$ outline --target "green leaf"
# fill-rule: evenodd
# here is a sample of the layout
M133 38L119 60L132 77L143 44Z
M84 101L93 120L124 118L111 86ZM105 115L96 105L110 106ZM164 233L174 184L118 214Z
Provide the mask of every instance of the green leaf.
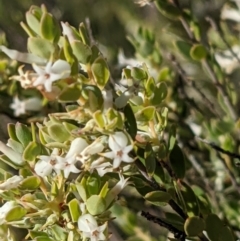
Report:
M10 123L7 125L9 137L15 141L19 142L19 141L16 135L15 124L11 123Z
M150 175L148 176L153 176L155 171L156 165L156 161L155 154L150 143L147 143L147 144L145 148L144 159L145 157L145 164L147 172Z
M34 190L38 188L40 186L41 182L39 178L35 176L30 176L26 178L20 183L20 189L25 190Z
M164 0L156 0L155 2L156 6L160 13L164 14L162 15L170 19L174 20L178 20L181 15L181 13L179 9L171 4L171 3Z
M36 231L31 230L30 232L29 230L30 237L33 239L40 236L41 237L48 237L48 234L46 232Z
M42 18L41 16L40 26L41 32L41 36L47 40L52 42L56 42L57 43L60 37L61 32L60 28L58 24L52 15L48 13L43 13Z
M36 241L57 241L48 237L42 236L38 236L40 237L37 237L33 240Z
M41 144L40 144L36 142L33 141L28 144L28 145L25 149L23 153L23 156L24 160L29 161L34 161L37 156L41 154L42 147Z
M71 46L73 51L73 53L77 58L80 63L85 64L89 63L89 62L91 58L92 52L90 47L83 43L79 41L78 41L74 40L76 41L71 42Z
M171 196L168 192L160 191L153 191L148 193L143 197L146 199L146 200L154 204L154 205L161 206L165 205L170 201L171 197Z
M141 121L146 122L151 121L154 117L155 111L155 107L151 106L147 106L149 107L146 107L137 112L135 116L137 120L137 121Z
M151 103L154 105L158 105L162 103L161 102L167 97L168 92L167 90L167 86L165 82L162 82L158 84L154 91L154 95L152 101L151 99Z
M71 217L73 222L77 222L79 218L81 215L81 211L79 205L79 201L75 198L76 199L72 199L68 204L69 209Z
M26 215L27 211L23 208L19 206L15 206L17 207L13 207L10 211L8 211L5 217L5 220L8 222L19 220L21 219Z
M44 39L34 37L30 37L29 39L28 37L28 42L27 44L29 52L33 53L33 54L43 58L46 59L50 59L51 55L54 53L55 49L53 44L48 41Z
M50 125L47 129L48 129L48 132L51 137L52 138L56 141L59 142L63 142L67 141L70 137L71 136L67 130L65 129L63 125L59 124L54 124Z
M51 230L53 234L53 235L55 238L55 240L60 240L58 241L66 240L67 236L67 234L63 228L55 224L56 225L52 225L51 228Z
M227 241L225 240L230 241L235 241L235 239L233 235L233 233L229 227L225 226L223 227L219 230L220 232L219 241Z
M78 183L76 183L76 186L78 193L84 202L86 202L87 198L87 196L85 188L82 184Z
M190 51L190 54L192 59L198 61L200 61L206 58L207 56L207 51L203 45L198 44L193 46L192 47Z
M26 13L26 20L28 25L31 29L33 31L39 35L40 35L40 20L39 15L41 11L41 9L39 7L35 6L31 6L30 10Z
M190 236L196 236L200 234L204 229L205 228L205 224L203 220L203 219L199 218L201 217L194 216L192 217L187 218L184 225L184 229L187 235Z
M189 185L188 186L185 182L181 181L181 194L183 198L185 209L186 207L186 211L189 217L190 216L198 216L200 212L200 211L197 198L195 194Z
M89 196L91 196L99 193L100 183L100 181L99 176L93 173L87 178L86 184L88 195Z
M83 91L88 93L88 103L91 111L93 112L102 108L103 102L104 102L103 97L101 91L97 86L91 85L84 85L82 89Z
M86 207L88 211L91 215L98 215L102 213L106 210L106 204L105 200L101 197L97 195L92 195L91 197L87 199L86 203Z
M79 30L80 35L83 42L83 43L87 45L91 45L91 43L88 35L87 30L84 24L85 23L80 23Z
M24 148L26 148L30 141L31 143L32 139L32 135L31 132L27 126L18 122L15 126L16 134L17 137L19 141L20 141Z
M59 101L64 102L69 102L76 101L80 98L81 94L81 87L78 85L73 85L69 86L63 89L63 90L59 95L58 97Z
M98 111L97 111L93 113L93 117L95 121L100 128L104 128L106 124L105 118L103 114L99 109Z
M190 50L191 52L192 45L186 42L182 41L176 41L175 44L176 47L185 58L190 59L191 59Z
M216 214L209 214L206 219L205 221L206 225L206 230L207 234L211 241L219 241L220 237L220 231L223 227L224 226L222 222Z
M134 141L135 139L135 137L137 133L137 125L136 121L135 116L131 107L128 103L124 108L125 122L125 126L126 130L132 138Z
M138 80L142 80L147 78L147 75L146 71L145 71L142 69L137 67L133 67L131 70L131 75L134 79Z
M110 76L109 68L108 67L106 62L103 57L98 57L93 63L91 67L92 73L97 84L100 89L103 89L108 81Z
M185 174L185 159L182 151L178 145L176 144L175 143L174 147L170 153L169 158L170 163L173 170L177 177L178 178L184 178Z

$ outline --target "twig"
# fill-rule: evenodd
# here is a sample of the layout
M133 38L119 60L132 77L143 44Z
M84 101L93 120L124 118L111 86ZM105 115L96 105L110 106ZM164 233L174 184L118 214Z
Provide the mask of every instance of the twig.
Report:
M236 180L233 172L231 171L226 163L226 162L222 156L218 153L217 152L217 156L220 160L224 166L229 176L232 183L232 184L237 191L240 196L240 187Z
M224 166L227 172L234 187L240 195L240 187L235 178L234 173L230 170L223 157L217 152L217 155L220 160ZM235 153L233 153L223 149L214 143L200 138L199 137L195 137L202 142L207 144L211 146L215 150L234 158L240 159L240 155Z
M209 16L208 16L204 19L209 22L213 29L215 29L219 34L222 39L222 40L225 44L231 53L234 58L235 56L235 58L238 62L239 64L240 62L240 60L236 53L235 53L230 45L226 39L222 30L221 25L216 23L213 18L212 18Z
M151 187L155 190L164 191L166 192L167 190L163 187L160 186L153 177L149 177L143 164L137 159L135 162L135 163L138 168L138 169L140 172L145 178L148 182ZM179 205L172 199L168 202L168 203L175 212L179 215L185 220L187 217L187 216Z
M215 85L217 89L220 93L222 96L224 100L224 102L229 110L232 118L235 122L236 121L238 117L228 95L226 91L218 79L214 71L209 64L207 60L202 60L201 62L203 66L207 71L212 81ZM183 15L183 11L180 5L178 0L173 0L173 4L181 11L182 15L180 18L181 21L184 28L190 39L193 43L202 43L202 40L198 41L194 36L187 21L186 20Z
M225 150L217 145L217 144L214 143L206 140L199 137L196 137L196 139L204 143L209 145L214 149L222 153L234 158L240 159L240 155L236 153L235 153Z
M172 233L174 234L174 238L178 239L180 241L185 241L186 235L185 233L179 230L170 224L169 224L157 217L153 215L152 216L149 212L145 212L143 211L142 210L141 215L144 217L148 220L158 224L159 225L167 229Z
M179 63L176 59L174 55L172 55L171 53L170 58L172 62L176 68L179 74L185 82L187 84L193 87L200 95L203 100L206 104L208 106L209 110L211 110L213 114L220 118L220 117L216 111L215 110L214 104L210 101L204 93L196 86L195 82L190 79L187 77L185 72ZM196 106L196 103L193 105ZM198 109L199 111L199 107L197 107ZM189 96L188 98L190 99ZM186 93L185 94L186 96Z

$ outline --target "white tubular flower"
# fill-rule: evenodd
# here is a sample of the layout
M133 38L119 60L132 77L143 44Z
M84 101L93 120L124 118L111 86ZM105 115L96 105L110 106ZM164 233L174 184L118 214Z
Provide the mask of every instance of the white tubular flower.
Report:
M119 167L122 161L127 163L131 163L135 160L133 158L129 157L128 153L133 149L133 145L127 145L128 141L127 137L126 136L123 132L116 132L116 133L110 136L108 141L110 149L112 150L111 152L103 153L101 153L101 155L108 158L113 160L113 168L115 168Z
M16 175L8 179L4 182L0 184L0 191L11 190L9 189L17 188L19 184L23 179L23 177L22 176L18 176Z
M20 62L31 64L34 63L42 65L42 64L46 64L46 59L44 59L31 53L23 53L16 50L8 49L8 48L4 46L0 46L0 51L4 52L8 57L14 60L16 60Z
M25 114L26 114L27 111L37 111L41 110L42 106L41 101L42 100L36 97L26 99L21 101L16 95L13 99L13 103L11 105L10 103L10 108L14 110L14 114L15 116L19 116Z
M77 159L81 161L83 165L85 163L87 159L89 159L90 156L101 152L104 148L103 144L102 144L100 139L96 139L93 143L88 146L78 155Z
M227 5L225 5L222 10L221 14L221 18L224 19L226 19L231 20L236 22L240 22L240 13L239 9L235 9L230 7ZM239 3L238 6L239 8Z
M77 162L77 157L88 145L88 143L82 138L77 138L72 141L69 151L65 157L57 157L58 161L58 163L56 166L56 167L58 170L62 170L64 173L64 177L67 178L71 172L75 173L79 173L81 171L75 167L75 163Z
M6 214L16 205L16 202L12 201L10 201L6 202L1 208L0 206L0 225L2 225L5 221Z
M130 182L128 182L129 178L124 179L124 176L120 174L119 176L120 178L119 182L108 192L106 199L106 205L107 207L116 199L118 195Z
M82 234L84 238L89 238L90 240L91 241L102 241L106 240L106 238L104 234L104 230L105 230L107 226L107 222L100 226L99 227L96 220L92 215L88 214L83 214L78 220L78 227L81 232L82 230Z
M56 163L57 165L58 161L57 157L59 157L58 154L58 149L56 148L54 148L53 151L50 156L46 156L44 155L39 156L39 160L38 161L35 165L34 169L37 175L44 177L52 173L52 172L54 169L57 173L61 171L60 170L56 168Z
M22 166L24 164L24 160L22 158L22 154L19 153L13 150L13 149L2 142L0 140L0 151L10 159L15 165Z
M105 175L106 173L113 172L113 167L111 163L109 162L105 162L103 157L101 157L91 163L90 169L89 172L91 173L95 170L97 171L99 176L101 177Z
M230 50L226 50L218 53L215 53L215 57L218 63L221 67L222 68L227 72L225 73L231 74L235 69L239 68L239 64L238 61L235 56L234 57L232 53ZM232 47L232 50L239 59L240 56L240 46L238 45L236 45Z
M33 68L36 72L38 75L38 76L34 82L33 85L36 86L40 85L44 85L45 89L47 92L51 92L52 88L52 83L55 81L69 77L71 72L71 67L69 63L63 60L57 60L55 63L49 62L47 64L44 68L39 66L35 64L33 64Z
M68 22L64 23L65 22L61 22L61 25L63 30L62 34L67 36L70 43L71 43L75 40L78 40L77 36L76 35L76 34L73 29L69 24Z

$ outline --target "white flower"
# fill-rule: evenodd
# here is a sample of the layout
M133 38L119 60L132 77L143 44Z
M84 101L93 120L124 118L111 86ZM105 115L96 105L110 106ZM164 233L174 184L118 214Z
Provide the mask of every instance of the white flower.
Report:
M16 50L8 49L8 48L4 46L0 46L0 51L4 52L8 57L14 60L16 60L20 62L27 63L31 64L34 63L42 65L42 64L46 64L46 59L44 59L31 53L23 53Z
M112 150L111 152L103 153L101 153L101 155L110 159L113 159L113 168L115 168L119 167L122 161L127 163L131 163L135 160L130 157L129 157L128 153L133 149L133 145L127 145L128 141L127 137L126 136L123 132L116 132L116 133L110 136L108 141L110 149Z
M15 116L19 116L23 114L26 114L27 111L37 111L41 110L42 106L41 101L42 100L36 97L26 99L21 101L16 95L13 99L13 103L11 105L10 103L10 108L14 110L14 114Z
M58 161L57 166L56 164L57 169L62 170L64 173L64 177L67 178L71 172L75 173L79 173L81 171L75 167L75 163L79 160L77 160L77 156L81 154L81 153L88 145L88 143L82 138L77 138L72 141L69 151L65 157L57 157Z
M55 63L49 62L47 64L44 68L39 66L35 64L33 64L33 68L36 72L38 75L38 76L34 82L33 85L36 86L40 85L44 85L45 88L47 92L51 92L52 88L52 83L55 81L69 77L71 72L71 67L69 63L63 60L57 60Z
M17 204L13 201L9 201L7 202L1 207L0 208L0 225L2 225L5 221L6 214Z
M56 148L54 148L50 156L47 156L43 155L39 156L39 159L35 165L34 169L37 175L44 177L52 173L52 172L54 169L57 173L61 171L60 170L56 168L56 163L57 165L58 161L57 157L59 157L58 154L58 149Z
M23 177L22 176L18 176L16 175L8 179L4 182L0 184L0 191L5 190L9 190L17 187L19 184L23 179Z
M82 234L84 238L89 238L90 240L91 241L102 241L106 240L104 233L103 233L107 226L107 222L100 226L98 226L96 219L91 215L89 214L85 214L81 216L78 221L78 227L81 232L82 230Z
M70 43L74 42L74 40L79 40L79 35L78 37L76 32L75 32L76 30L72 27L71 26L68 22L64 23L65 22L61 22L61 27L62 25L63 30L62 34L67 36Z
M240 22L240 5L238 1L235 1L238 7L238 9L235 9L226 4L224 6L221 13L221 17L222 19L226 19L231 20L236 22Z
M109 172L113 172L113 167L111 163L109 162L105 162L104 158L102 157L99 158L91 163L89 172L91 173L95 170L97 171L99 176L101 177L105 175L105 174Z
M232 46L232 51L229 50L224 50L226 51L219 52L215 54L215 57L218 63L228 74L232 73L235 69L239 68L239 66L238 59L234 56L233 56L232 52L233 51L238 58L240 58L240 46L238 45Z
M107 193L106 200L106 205L107 207L116 199L118 195L130 182L128 182L129 178L124 179L124 176L120 174L119 175L120 179L118 183Z

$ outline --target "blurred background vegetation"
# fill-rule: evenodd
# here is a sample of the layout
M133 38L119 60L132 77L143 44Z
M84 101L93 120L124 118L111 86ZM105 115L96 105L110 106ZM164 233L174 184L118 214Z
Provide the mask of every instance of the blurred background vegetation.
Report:
M140 5L135 4L134 0L108 1L110 0L71 0L67 1L57 0L47 0L49 1L39 0L10 1L0 0L0 30L6 33L8 43L11 48L22 50L26 48L26 44L27 35L20 26L20 22L25 20L24 13L33 5L38 5L45 4L50 12L59 20L68 22L73 26L78 26L80 22L84 22L88 18L90 22L93 36L95 40L104 46L111 59L116 61L117 52L121 47L127 56L134 55L134 49L126 38L127 35L136 33L139 26L148 28L154 31L159 42L164 48L166 44L173 41L173 34L180 36L185 35L184 31L179 22L171 22L166 18L158 13L153 3L141 8ZM203 0L187 1L185 0L180 3L186 7L192 9L194 14L202 24L203 27L207 28L207 23L205 19L208 15L212 17L219 18L219 12L221 7L226 0ZM172 34L166 34L170 31Z
M202 129L199 135L203 138L216 142L220 146L228 150L238 153L240 144L239 129L240 102L238 94L239 84L238 77L239 69L228 74L223 71L219 71L219 76L224 76L224 81L220 83L225 87L230 99L233 103L236 113L236 118L233 118L218 96L219 90L204 71L200 63L181 55L183 51L176 48L176 41L192 42L180 21L174 21L159 13L153 3L142 7L131 0L71 0L67 1L53 0L44 1L36 0L13 1L0 0L0 31L5 33L9 48L26 51L27 35L20 26L20 22L25 20L24 14L33 5L45 4L50 12L60 21L68 22L76 27L81 23L89 20L92 37L99 45L102 51L109 61L113 77L120 80L119 52L120 48L128 58L136 58L136 49L138 53L137 58L148 63L158 79L167 83L169 88L169 95L166 103L170 110L169 119L172 123L178 123L179 143L185 152L188 172L185 178L188 183L198 185L208 194L215 212L217 213L239 233L239 206L240 188L239 169L235 164L235 159L219 155L212 149L194 139L194 135L198 135L196 128ZM201 43L208 47L209 55L213 56L215 52L229 48L220 37L216 37L217 30L211 35L209 30L215 30L207 19L209 17L216 23L220 23L221 9L226 2L233 4L232 1L220 0L180 0L181 8L190 10L192 19L200 29ZM133 213L123 208L125 217L117 218L118 227L111 227L116 234L124 232L126 238L135 234L136 238L127 240L155 240L154 238L148 239L142 239L143 232L149 229L146 222L142 225L143 229L134 230L130 227L136 227L139 221ZM239 45L238 36L240 27L227 22L222 25L224 32L223 36L228 42L230 46ZM160 57L153 56L153 52L146 52L150 47L142 32L137 32L140 26L143 30L148 28L150 38L154 35L152 43L155 49L159 49ZM136 199L134 203L128 203L130 209L136 211L135 203L139 204L139 210L146 204ZM160 238L158 230L151 228L151 233ZM164 213L151 207L153 212L160 216ZM141 42L139 47L133 46L137 41ZM125 200L133 200L126 193ZM115 214L121 216L121 212L117 209ZM195 131L192 130L192 123L196 126ZM118 231L119 225L125 231ZM142 45L144 51L139 50ZM163 72L168 68L170 72ZM167 240L164 236L161 240ZM199 94L199 89L203 95ZM125 64L129 63L125 60Z

